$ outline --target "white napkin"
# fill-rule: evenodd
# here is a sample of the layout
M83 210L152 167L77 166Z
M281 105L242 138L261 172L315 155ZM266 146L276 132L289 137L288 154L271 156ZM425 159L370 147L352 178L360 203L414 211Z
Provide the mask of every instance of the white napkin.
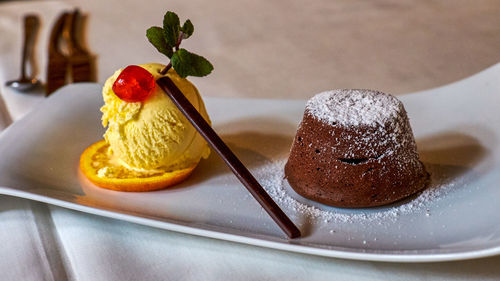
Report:
M0 242L1 246L0 255L0 280L69 280L58 268L60 264L56 258L61 254L54 239L57 237L55 228L50 224L51 216L46 204L20 199L8 196L0 196ZM21 1L0 3L0 133L15 120L19 119L31 110L39 103L44 100L44 94L41 89L28 93L19 93L5 86L5 82L20 77L23 33L23 16L28 13L34 13L39 15L41 20L41 26L35 51L39 69L38 77L44 79L45 73L48 34L55 18L59 12L70 7L67 3L60 1Z

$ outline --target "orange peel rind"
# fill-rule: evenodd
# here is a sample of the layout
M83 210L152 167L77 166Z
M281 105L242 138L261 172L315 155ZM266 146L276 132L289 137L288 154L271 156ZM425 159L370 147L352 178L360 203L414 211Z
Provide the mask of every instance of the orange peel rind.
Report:
M163 189L179 183L187 179L191 174L197 165L197 163L185 168L168 172L161 171L148 173L144 172L139 172L122 167L113 166L117 169L110 175L99 175L99 170L112 167L109 162L109 158L107 151L109 146L104 139L91 145L81 154L80 161L80 169L87 179L98 187L117 191L138 192L150 191Z

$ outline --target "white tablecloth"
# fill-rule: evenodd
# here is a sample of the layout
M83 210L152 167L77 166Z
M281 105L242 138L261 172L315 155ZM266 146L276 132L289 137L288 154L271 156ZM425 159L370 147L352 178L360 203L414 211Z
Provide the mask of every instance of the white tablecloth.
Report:
M209 58L215 65L215 73L205 78L193 79L203 94L212 96L279 97L306 98L321 90L340 87L375 88L396 94L440 85L468 75L499 61L500 8L496 1L476 1L453 8L454 1L420 3L409 1L318 1L307 4L302 1L91 1L38 1L0 2L0 90L6 106L0 101L1 113L7 108L12 119L18 119L43 99L41 94L29 95L16 93L4 87L4 82L19 75L22 15L28 12L38 12L43 22L37 49L41 77L45 76L47 38L49 29L60 11L78 5L85 13L89 13L88 44L99 60L99 82L124 65L165 60L149 44L144 36L146 27L160 24L164 10L175 10L183 20L187 15L195 24L195 35L185 42L185 46ZM446 263L406 264L352 261L296 254L176 233L73 211L41 203L0 195L0 280L385 280L500 280L500 257ZM0 114L0 128L7 126L10 117Z

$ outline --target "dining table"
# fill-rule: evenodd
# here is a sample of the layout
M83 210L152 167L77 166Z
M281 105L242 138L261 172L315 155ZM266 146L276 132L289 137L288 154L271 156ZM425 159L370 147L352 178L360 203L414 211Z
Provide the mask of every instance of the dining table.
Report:
M78 8L84 19L84 42L96 62L96 83L103 84L118 68L152 62L169 63L148 41L145 31L152 26L161 26L165 11L175 11L182 21L189 18L195 26L193 35L183 42L183 47L202 55L212 62L215 70L207 77L189 77L203 97L305 100L324 90L347 88L376 89L402 98L411 93L442 86L463 79L500 62L500 3L496 0L461 1L451 0L420 1L402 0L347 1L337 0L301 1L297 0L250 1L156 0L145 1L118 0L31 0L27 1L0 1L0 134L38 107L47 99L42 87L23 93L7 87L4 83L19 76L23 38L23 17L28 14L38 14L41 23L34 50L35 60L32 72L46 84L49 37L52 26L60 14ZM163 229L12 196L0 195L0 280L385 280L500 280L500 256L437 262L376 261L329 257L293 252Z

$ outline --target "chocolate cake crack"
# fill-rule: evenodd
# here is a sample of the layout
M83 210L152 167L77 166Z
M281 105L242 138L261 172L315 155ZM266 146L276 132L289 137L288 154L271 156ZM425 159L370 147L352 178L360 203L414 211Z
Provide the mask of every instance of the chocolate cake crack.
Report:
M379 155L375 157L361 158L338 158L336 159L346 164L357 165L362 164L367 162L370 160L376 160L378 159L383 155Z

